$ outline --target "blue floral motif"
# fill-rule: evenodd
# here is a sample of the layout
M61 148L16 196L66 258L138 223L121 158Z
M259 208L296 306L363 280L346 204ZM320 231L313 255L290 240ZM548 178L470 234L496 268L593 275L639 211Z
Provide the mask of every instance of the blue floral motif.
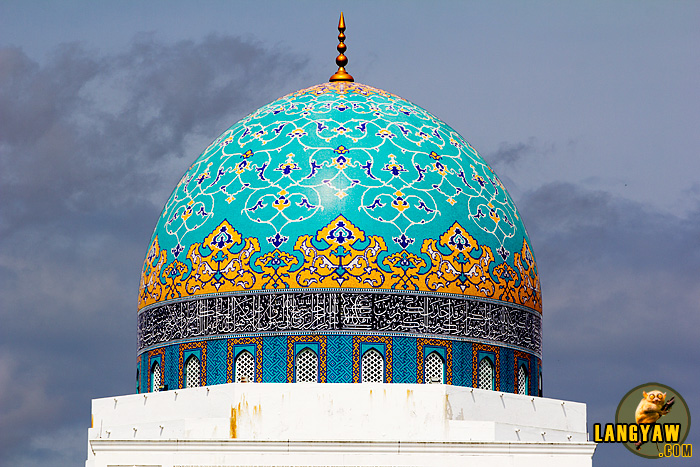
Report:
M449 240L449 245L453 246L461 251L469 246L469 242L462 234L461 229L457 228L455 231L454 235L451 236Z
M289 237L283 236L278 233L275 234L275 235L271 237L267 237L267 241L272 244L277 248L278 248L285 242L289 239Z
M393 241L400 245L402 249L405 249L410 245L414 243L415 239L406 237L405 234L402 234L401 237L393 237Z
M173 247L171 251L173 254L176 259L183 250L184 252L184 247L178 243L178 244Z
M497 252L505 262L506 258L507 259L510 253L510 252L503 247L501 245L501 247L497 249Z
M345 223L341 221L337 223L337 227L330 231L326 238L329 240L334 240L341 244L347 241L351 241L355 239L353 233L349 230L345 228Z

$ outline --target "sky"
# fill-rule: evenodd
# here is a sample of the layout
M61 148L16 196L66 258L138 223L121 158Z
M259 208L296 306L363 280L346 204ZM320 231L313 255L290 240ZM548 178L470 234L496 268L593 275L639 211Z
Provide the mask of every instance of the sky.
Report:
M700 1L480 2L342 2L320 1L276 2L173 1L65 2L0 0L0 466L74 466L85 462L91 399L133 393L136 356L136 306L140 271L154 225L173 187L201 151L226 128L257 108L289 92L326 81L334 71L338 12L346 14L348 70L357 81L395 93L429 110L464 136L499 174L524 218L537 261L543 294L543 371L545 396L587 403L589 423L613 423L618 402L632 387L655 380L682 393L693 416L700 416L700 130ZM599 445L593 459L595 467L646 463L619 445ZM655 460L656 465L690 465L694 459ZM700 446L697 421L687 441Z

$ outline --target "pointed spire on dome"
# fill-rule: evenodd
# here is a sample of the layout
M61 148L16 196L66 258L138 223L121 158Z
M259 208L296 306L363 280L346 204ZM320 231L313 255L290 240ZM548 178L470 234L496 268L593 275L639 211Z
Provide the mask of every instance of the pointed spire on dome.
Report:
M331 76L329 80L330 82L339 81L345 81L354 82L354 78L346 72L344 67L348 64L348 60L344 53L348 47L344 44L345 36L344 31L346 28L345 26L343 13L341 11L338 27L339 33L338 37L339 43L337 47L339 54L336 59L336 63L339 67L337 72Z

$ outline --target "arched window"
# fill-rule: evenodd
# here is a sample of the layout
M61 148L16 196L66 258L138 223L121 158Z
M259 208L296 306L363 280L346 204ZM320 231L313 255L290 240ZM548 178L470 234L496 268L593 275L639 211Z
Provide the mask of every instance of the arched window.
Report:
M235 382L247 381L248 382L253 382L255 377L255 363L253 355L248 350L242 350L235 359L234 368L235 366Z
M197 387L201 385L200 380L201 371L201 367L199 359L194 355L190 355L186 362L185 367L185 388Z
M542 374L540 369L539 373L538 382L538 396L541 397L543 396L542 381Z
M305 348L298 353L296 359L296 382L318 382L318 358L315 352L309 348Z
M479 362L478 375L478 388L483 389L494 390L494 366L491 360L487 357L483 357Z
M161 385L161 371L160 366L157 360L153 365L151 371L151 392L159 392Z
M140 380L140 372L138 368L137 367L136 376L136 389L137 393L139 393L141 392L140 387L141 389Z
M384 360L382 355L375 349L369 349L362 357L362 368L361 370L362 382L384 382Z
M518 370L518 394L522 394L526 395L528 394L529 382L528 372L525 365L521 364Z
M444 362L440 354L434 351L428 355L425 359L425 383L444 383Z

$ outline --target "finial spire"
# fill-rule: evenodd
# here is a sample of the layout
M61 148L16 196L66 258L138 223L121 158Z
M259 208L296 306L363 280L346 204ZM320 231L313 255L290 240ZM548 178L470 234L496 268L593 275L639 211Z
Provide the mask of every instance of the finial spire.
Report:
M341 11L338 27L339 33L338 37L339 43L337 47L339 54L336 59L336 63L339 67L337 72L331 76L329 80L330 82L339 81L347 81L354 82L354 78L346 72L344 67L348 64L348 60L344 53L348 47L344 44L345 36L344 31L346 30L343 13Z

